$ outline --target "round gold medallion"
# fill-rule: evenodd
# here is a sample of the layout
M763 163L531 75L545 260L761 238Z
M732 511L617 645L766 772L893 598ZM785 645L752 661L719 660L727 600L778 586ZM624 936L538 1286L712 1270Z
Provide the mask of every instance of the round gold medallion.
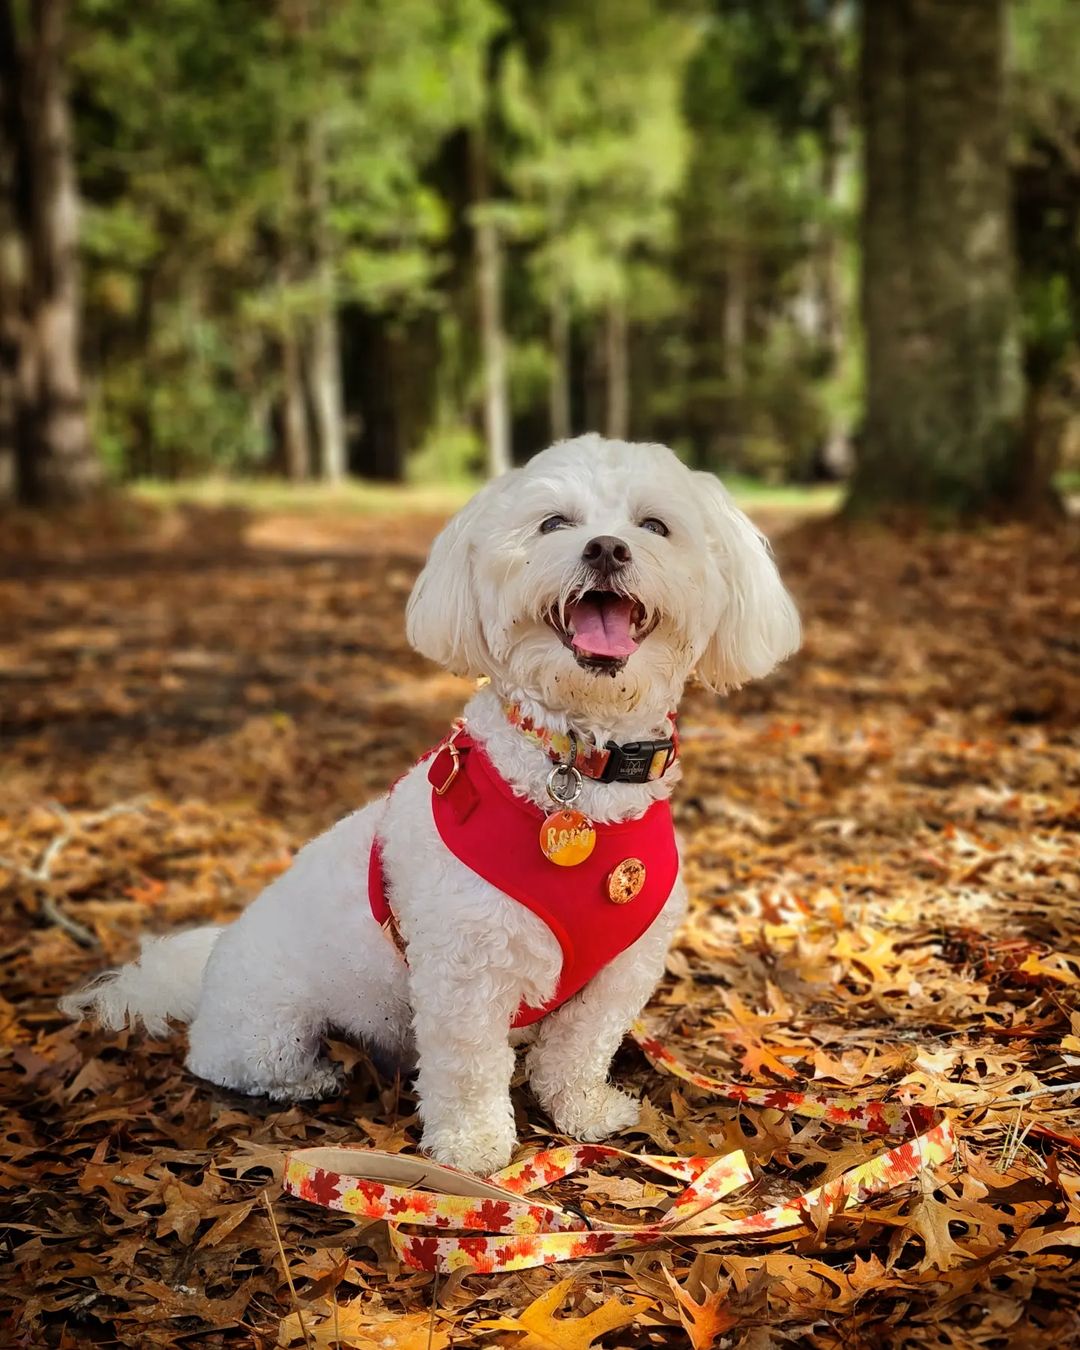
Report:
M592 853L596 843L596 831L590 819L580 811L565 808L551 814L544 820L540 833L540 846L546 857L558 866L571 867L584 862Z
M624 904L633 900L643 889L646 878L646 869L644 863L635 858L627 858L617 865L609 875L607 883L608 898L615 904Z

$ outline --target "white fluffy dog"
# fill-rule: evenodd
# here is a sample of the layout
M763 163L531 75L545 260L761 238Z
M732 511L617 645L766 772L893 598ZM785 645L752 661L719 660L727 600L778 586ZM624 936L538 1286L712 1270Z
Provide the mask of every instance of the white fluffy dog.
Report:
M520 1033L511 1030L519 1007L542 1008L554 998L566 954L549 921L486 881L447 847L434 822L429 762L421 762L387 795L348 816L300 851L291 869L271 884L232 926L203 928L144 943L140 958L61 1001L65 1013L94 1013L111 1029L140 1019L152 1034L164 1034L168 1018L190 1023L187 1065L193 1073L232 1090L289 1100L330 1094L340 1082L319 1051L327 1029L363 1040L375 1053L417 1063L424 1148L438 1160L483 1175L507 1164L516 1141L509 1089L517 1039L531 1039L526 1066L533 1091L561 1133L592 1142L635 1124L639 1105L607 1081L612 1056L662 974L668 944L685 908L685 891L676 879L644 933L600 968L584 987ZM713 476L689 470L668 448L586 436L555 445L481 490L440 533L408 603L408 639L418 651L454 672L489 677L464 710L468 737L536 820L552 809L553 736L587 751L630 743L663 739L690 674L721 692L767 674L799 644L799 620L762 537ZM615 823L635 821L670 794L679 769L672 754L651 781L602 781L556 769L557 790L577 777L577 802L601 838ZM376 833L405 957L378 922L368 898L369 859Z

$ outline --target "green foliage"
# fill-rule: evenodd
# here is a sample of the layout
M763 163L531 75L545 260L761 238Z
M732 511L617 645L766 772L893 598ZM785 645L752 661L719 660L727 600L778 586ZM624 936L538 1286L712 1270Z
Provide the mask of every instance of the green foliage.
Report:
M430 485L439 484L475 486L481 481L485 456L483 443L475 431L462 425L433 429L416 452L410 457L407 468L407 481L416 485Z
M757 472L770 478L812 475L828 438L848 436L859 414L853 232L856 191L850 88L855 58L851 10L842 3L802 12L789 5L732 2L709 22L687 73L684 106L691 133L692 153L681 202L676 267L686 299L680 332L664 344L669 373L652 408L669 438L688 433L697 459L713 468Z
M1067 0L1016 0L1011 10L1011 35L1014 58L1012 92L1019 194L1018 234L1026 335L1029 350L1040 365L1054 365L1075 349L1080 325L1080 139L1080 23L1075 6Z
M1012 85L1017 241L1025 364L1029 383L1029 422L1037 418L1044 454L1074 474L1080 465L1080 270L1080 16L1071 0L1015 0L1010 12L1014 71Z
M521 445L542 442L558 360L551 332L565 314L573 429L604 425L606 317L616 308L630 323L631 434L665 438L694 462L784 480L818 475L828 447L854 435L861 415L861 342L857 314L858 109L855 0L559 0L540 6L512 0L202 0L73 0L72 85L82 197L86 349L96 435L118 476L280 469L287 346L309 355L314 324L329 312L339 323L354 467L363 469L370 441L396 440L396 462L413 481L461 480L479 471L483 377L477 327L472 229L480 218L495 222L501 243L510 396ZM1020 279L1029 374L1049 382L1078 358L1080 267L1080 20L1074 0L1012 0L1013 117ZM465 133L482 122L490 144L490 189L479 206L469 172Z
M222 7L209 0L164 0L134 7L121 0L78 0L73 70L80 145L79 177L87 203L84 233L91 347L99 355L98 428L111 456L130 469L172 472L260 463L271 450L268 419L253 418L252 403L274 401L280 388L276 341L326 300L400 312L431 300L449 220L446 203L422 175L448 134L475 116L481 98L484 51L500 17L488 0L461 0L435 7L422 0L283 0L277 9L249 0Z
M601 0L585 7L569 3L544 8L541 32L525 31L504 64L500 95L510 146L506 159L505 176L529 215L523 216L535 245L529 262L541 296L564 293L578 314L595 314L613 300L627 301L633 314L649 293L635 285L637 260L666 256L674 239L674 200L682 183L689 146L681 105L684 71L700 33L700 16L666 10L647 0Z

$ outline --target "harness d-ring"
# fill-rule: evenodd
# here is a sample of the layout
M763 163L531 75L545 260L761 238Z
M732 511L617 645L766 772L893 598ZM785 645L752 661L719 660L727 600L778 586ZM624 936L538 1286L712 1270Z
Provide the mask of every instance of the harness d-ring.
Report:
M460 767L460 753L455 743L458 737L466 727L463 719L458 719L455 723L453 732L443 748L448 749L451 756L451 768L445 780L440 787L433 784L434 793L441 797L446 793L458 775Z

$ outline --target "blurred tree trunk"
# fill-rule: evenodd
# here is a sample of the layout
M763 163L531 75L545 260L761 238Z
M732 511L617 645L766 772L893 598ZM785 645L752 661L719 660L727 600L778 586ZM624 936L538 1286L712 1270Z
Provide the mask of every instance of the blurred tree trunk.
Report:
M747 272L745 261L738 252L733 251L727 264L724 290L722 327L725 375L732 391L740 394L745 385L746 367L746 338L748 299Z
M834 378L841 372L847 338L844 309L843 264L841 228L845 204L845 185L851 172L852 142L848 103L840 91L846 87L841 56L848 21L848 8L844 0L828 0L826 15L828 40L824 45L825 71L833 93L827 112L822 144L822 193L829 208L829 217L822 232L817 252L823 320L822 338L830 376ZM854 464L849 421L844 409L834 400L827 413L826 437L821 457L823 467L831 477L849 477Z
M325 120L317 106L296 118L282 152L290 198L283 228L283 287L295 287L304 294L304 323L291 316L282 347L284 395L283 426L286 473L293 481L314 475L329 483L342 482L348 470L340 333L335 282L334 242L328 222L329 196L326 179L327 158ZM326 20L325 6L315 0L278 0L277 9L285 30L299 47L311 42Z
M553 441L570 437L571 419L569 377L570 342L570 318L568 300L564 289L558 283L552 296L549 323L551 374L549 389L549 411L550 431Z
M295 320L290 320L281 342L282 376L282 432L285 470L287 478L293 482L301 482L309 478L311 473L311 450L300 346L295 329Z
M549 341L551 368L548 395L549 433L553 441L568 439L571 433L570 353L571 331L571 309L569 292L564 278L556 268L550 282L551 288L549 316ZM551 235L553 239L561 237L567 230L565 204L561 193L549 187L548 202L548 213L551 223Z
M622 300L613 300L608 308L605 329L606 405L606 436L616 439L625 439L628 433L630 392L629 385L628 327L625 306Z
M973 515L1017 510L1019 483L1027 476L1019 425L1022 397L1011 240L1003 61L1004 0L877 0L863 6L862 86L865 156L862 305L867 351L867 407L865 431L848 505L858 513L887 513L894 507Z
M318 438L320 475L325 482L341 483L347 475L347 453L342 391L340 342L337 316L333 301L328 295L320 298L320 305L312 320L311 340L308 355L308 373Z
M325 176L325 139L322 126L316 116L309 129L307 180L317 301L311 324L311 338L308 353L308 379L312 400L318 446L319 473L324 482L339 483L345 479L348 468L341 369L341 348L336 303L330 233L327 220L328 200Z
M17 494L27 504L46 505L85 498L101 484L102 468L89 437L79 358L80 294L78 264L78 205L63 61L67 0L36 0L29 8L25 37L20 41L18 8L9 0L0 0L0 81L3 85L3 235L4 255L0 287L4 316L0 323L0 423L14 448Z
M485 430L487 443L489 476L495 477L509 469L512 462L507 371L506 342L502 317L502 247L498 227L488 214L490 190L486 137L481 126L470 131L469 144L473 217L474 250L485 386Z
M13 498L16 490L16 459L20 408L19 389L20 355L25 338L25 294L26 270L25 241L20 232L20 208L16 198L23 179L20 161L20 116L18 90L18 53L10 3L3 0L0 4L0 503Z
M822 344L827 358L829 375L835 377L840 372L846 338L842 278L841 244L836 223L842 209L842 186L844 171L842 145L847 136L842 112L837 106L832 113L824 151L822 182L823 193L833 209L833 220L825 227L818 251L819 282L822 311ZM853 468L854 458L848 421L843 409L834 406L829 409L825 443L822 449L822 465L831 477L841 478L849 476Z

